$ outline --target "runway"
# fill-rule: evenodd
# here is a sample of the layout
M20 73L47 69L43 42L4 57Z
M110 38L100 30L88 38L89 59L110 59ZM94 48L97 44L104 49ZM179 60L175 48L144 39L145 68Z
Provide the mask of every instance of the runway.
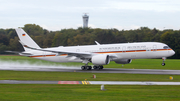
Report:
M175 75L180 75L180 70L167 70L149 69L131 69L113 68L105 68L102 70L81 70L80 67L66 67L62 68L45 66L27 66L29 67L23 66L0 66L0 70L5 70L22 71L40 71L65 72L77 72L94 73L122 73L139 74L161 74L166 75L164 74ZM180 85L180 82L150 82L142 81L144 82L138 81L29 81L11 80L0 80L0 84L82 84L103 85Z
M129 69L113 68L105 68L102 70L81 70L79 66L79 68L76 67L72 68L74 67L60 68L52 68L54 67L49 68L41 66L42 67L37 66L39 67L32 67L34 68L28 67L16 67L10 66L12 67L1 67L0 70L6 70L21 71L49 71L64 72L79 72L94 73L123 73L138 74L163 74L176 75L180 75L180 70L168 70L152 69Z
M180 82L149 82L143 81L145 82L137 81L27 81L11 80L0 80L0 84L79 84L90 85L88 84L95 85L180 85Z

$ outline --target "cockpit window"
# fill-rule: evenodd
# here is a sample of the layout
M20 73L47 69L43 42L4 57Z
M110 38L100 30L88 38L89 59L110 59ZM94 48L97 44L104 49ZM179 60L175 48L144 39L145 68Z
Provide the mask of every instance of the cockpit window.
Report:
M165 49L169 49L171 47L167 46L162 47Z

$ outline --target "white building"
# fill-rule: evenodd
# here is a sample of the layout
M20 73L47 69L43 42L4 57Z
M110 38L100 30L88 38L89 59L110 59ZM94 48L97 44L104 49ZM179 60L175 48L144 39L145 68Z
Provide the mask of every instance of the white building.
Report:
M89 17L86 13L82 16L83 18L83 28L87 28L88 26L88 21Z

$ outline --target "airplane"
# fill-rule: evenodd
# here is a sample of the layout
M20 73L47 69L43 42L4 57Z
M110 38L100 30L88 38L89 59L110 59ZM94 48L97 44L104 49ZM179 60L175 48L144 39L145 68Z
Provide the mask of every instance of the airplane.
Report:
M163 43L157 42L143 42L127 43L107 44L101 44L96 41L95 40L96 45L92 45L72 46L63 46L48 48L40 48L26 32L21 28L16 28L18 29L15 29L20 40L19 41L22 45L25 51L19 53L19 55L26 56L33 58L49 61L56 62L80 62L86 64L82 66L81 67L82 70L91 70L93 66L89 66L88 63L92 63L94 65L93 68L95 70L99 70L103 69L103 65L107 65L112 61L113 61L118 64L128 64L132 62L132 59L144 59L157 58L161 58L163 59L162 66L165 66L165 62L164 62L166 58L171 56L175 54L175 52L167 45ZM13 51L8 51L11 52Z

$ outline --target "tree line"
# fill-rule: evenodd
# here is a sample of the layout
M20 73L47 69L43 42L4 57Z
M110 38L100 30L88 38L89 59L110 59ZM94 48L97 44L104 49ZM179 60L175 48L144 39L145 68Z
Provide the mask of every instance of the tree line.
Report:
M173 30L169 29L163 30L162 31L155 28L151 29L147 27L142 27L138 29L132 30L122 30L112 29L88 28L84 28L80 27L77 29L70 28L68 29L64 29L57 31L49 31L46 29L44 29L38 25L34 24L25 24L23 28L33 39L39 46L43 48L61 46L66 46L87 45L91 45L96 43L93 41L97 41L102 44L118 43L137 42L160 42L164 43L168 45L174 50L175 50L176 54L169 58L180 59L180 30ZM17 35L14 29L0 29L0 54L7 54L7 53L3 51L9 50L14 51L24 51L22 46L21 45L18 40L19 40Z

